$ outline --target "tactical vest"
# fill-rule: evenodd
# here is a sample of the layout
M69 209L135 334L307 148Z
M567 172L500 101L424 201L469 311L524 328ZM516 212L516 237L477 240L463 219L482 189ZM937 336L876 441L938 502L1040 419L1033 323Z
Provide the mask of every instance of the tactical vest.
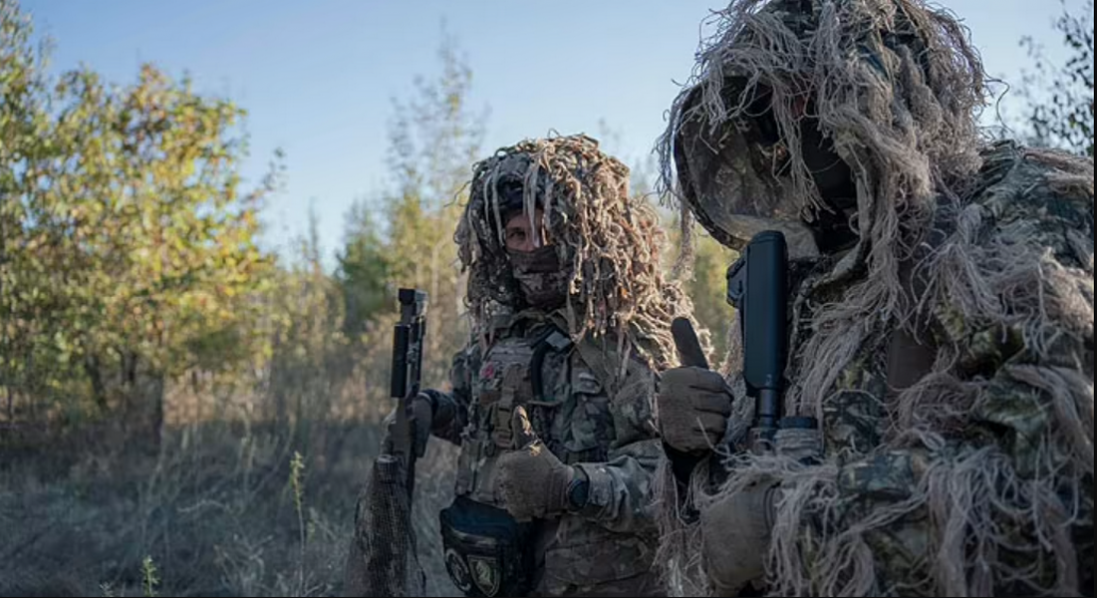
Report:
M463 433L456 494L486 504L497 505L494 464L503 451L514 449L511 427L511 417L516 405L524 406L529 414L535 432L560 460L568 464L605 461L615 433L606 389L595 374L583 362L575 347L559 325L546 321L519 320L510 327L509 334L496 341L485 351L474 370L468 428Z
M455 491L456 500L441 516L446 567L454 583L466 596L524 595L531 592L534 581L534 543L539 523L518 524L503 510L498 491L496 463L505 451L516 449L510 421L515 408L521 404L528 412L535 432L558 458L567 463L605 459L609 448L605 438L601 438L603 446L587 447L582 443L567 442L575 436L569 429L573 414L560 411L575 404L570 395L575 392L599 393L603 390L592 374L573 369L574 346L560 327L541 318L517 318L495 332L499 336L472 366L471 398L467 428L463 431Z

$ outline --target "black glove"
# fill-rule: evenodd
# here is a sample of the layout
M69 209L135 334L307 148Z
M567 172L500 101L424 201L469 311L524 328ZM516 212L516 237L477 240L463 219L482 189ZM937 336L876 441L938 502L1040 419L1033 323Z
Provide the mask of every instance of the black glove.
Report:
M417 458L423 457L433 428L434 402L428 393L422 393L409 403L407 414L409 429ZM393 454L393 437L398 406L385 418L384 423L386 434L383 443L383 452L387 454Z

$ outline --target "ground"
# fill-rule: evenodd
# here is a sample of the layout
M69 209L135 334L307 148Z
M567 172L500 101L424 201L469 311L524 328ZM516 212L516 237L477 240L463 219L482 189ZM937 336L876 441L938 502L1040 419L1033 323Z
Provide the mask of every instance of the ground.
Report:
M352 529L355 503L381 440L377 424L299 426L296 430L208 424L165 431L159 447L125 445L110 449L95 441L67 442L47 447L0 445L0 596L148 596L143 563L149 557L159 580L154 592L167 596L341 596L346 551ZM439 554L438 513L451 497L454 448L434 439L426 457L419 464L415 501L417 534L428 575L428 595L458 596L445 575ZM292 477L294 454L300 452L303 468L295 485Z

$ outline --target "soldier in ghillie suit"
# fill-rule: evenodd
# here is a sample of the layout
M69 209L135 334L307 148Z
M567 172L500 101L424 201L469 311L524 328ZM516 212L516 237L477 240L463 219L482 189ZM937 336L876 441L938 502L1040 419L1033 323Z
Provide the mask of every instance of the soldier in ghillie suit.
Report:
M468 205L456 235L460 260L469 273L467 301L473 321L474 339L455 359L451 392L427 391L415 403L415 423L460 446L455 501L441 516L446 565L454 584L468 595L616 596L659 595L666 593L652 569L658 538L650 487L661 453L654 416L655 373L673 360L669 322L690 309L683 292L662 278L660 259L661 238L654 210L629 196L629 171L622 163L602 153L594 140L579 135L521 142L475 165Z
M741 351L732 351L723 374L687 366L664 372L657 404L667 457L660 479L664 555L673 588L691 595L862 596L1093 596L1093 160L980 139L975 112L985 101L983 68L957 20L916 0L738 0L718 15L720 29L699 55L697 77L676 101L662 146L666 177L685 208L721 242L738 250L763 229L784 232L789 244L789 356L785 415L816 417L820 429L787 452L744 452L755 405L744 397Z

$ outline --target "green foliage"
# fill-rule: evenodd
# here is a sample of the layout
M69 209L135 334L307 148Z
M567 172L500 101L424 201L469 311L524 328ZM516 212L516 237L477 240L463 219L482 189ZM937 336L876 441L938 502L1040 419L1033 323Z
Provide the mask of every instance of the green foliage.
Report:
M687 282L686 289L694 304L694 314L698 322L712 334L711 341L718 364L722 361L728 350L728 336L733 318L737 317L735 311L727 302L727 290L726 273L728 268L737 258L736 253L724 247L710 236L698 228L694 233L696 238L694 254L695 259L692 279Z
M155 564L150 556L146 556L142 563L142 581L143 595L147 598L153 598L158 596L157 589L160 583L159 572Z
M273 413L266 414L281 424L293 424L293 443L301 446L308 445L309 420L333 416L336 402L362 354L354 351L349 339L342 331L345 319L341 289L336 281L322 269L315 213L310 213L310 236L298 241L295 253L297 260L285 264L274 273L271 291L262 300L268 314L264 333L271 339L270 358L267 362L268 379L262 384L268 389Z
M33 339L40 325L28 318L35 306L46 302L39 289L21 290L23 273L33 269L34 276L45 277L48 273L44 264L27 258L42 241L23 225L27 218L27 207L23 199L35 182L25 175L29 164L49 150L48 125L48 96L44 76L46 47L34 48L31 43L33 28L14 0L0 0L0 136L0 388L5 388L9 401L14 388L25 384L35 351Z
M346 240L344 248L337 256L338 265L337 274L346 310L344 333L353 340L368 332L369 326L378 316L392 311L394 291L390 284L391 263L373 214L363 203L356 203L346 217Z
M246 344L252 318L245 298L259 291L272 262L255 247L260 201L271 185L243 196L236 167L242 156L243 140L229 136L244 112L229 102L195 96L188 80L177 86L152 66L144 66L137 84L122 90L106 89L92 72L68 73L55 90L64 107L52 134L63 158L44 165L53 184L31 195L31 218L51 240L48 246L69 279L65 289L73 345L88 353L105 356L135 352L153 371L177 375L204 357L195 350L219 336L232 344Z
M303 475L305 468L304 460L300 453L295 451L290 462L290 476L289 481L293 496L295 508L299 517L303 520ZM304 525L301 526L302 534L304 531Z
M299 452L295 451L290 463L290 485L293 495L295 510L298 519L299 539L299 560L297 574L298 579L296 596L302 595L304 591L304 556L307 544L306 528L304 523L303 504L303 475L305 468L304 460Z
M56 81L46 82L42 55L28 46L32 27L10 0L3 0L0 78L4 85L0 124L5 142L0 152L0 195L4 196L0 253L0 306L5 314L0 378L24 393L63 398L68 407L89 396L101 412L131 393L140 381L175 376L193 367L216 369L232 367L260 351L264 339L255 323L261 312L256 298L268 290L274 261L256 247L262 199L277 186L277 165L256 190L243 191L237 167L246 155L246 140L237 130L245 112L230 101L196 94L187 78L177 83L151 65L143 65L136 82L124 87L109 85L87 68L62 74Z
M1093 75L1094 65L1093 42L1094 32L1092 0L1088 0L1079 16L1065 11L1055 24L1056 32L1061 35L1070 57L1065 65L1053 65L1046 58L1042 49L1029 37L1022 41L1035 61L1035 71L1026 74L1022 93L1029 105L1027 119L1036 143L1063 147L1093 157Z
M709 338L714 360L713 367L721 366L729 350L728 336L733 318L737 317L735 311L726 301L727 291L726 272L738 257L736 253L720 244L695 223L692 232L692 250L693 256L692 269L683 281L683 287L693 304L695 319ZM673 269L682 249L681 221L678 213L665 217L668 246L663 254L667 269ZM673 271L668 274L673 277L682 273Z

